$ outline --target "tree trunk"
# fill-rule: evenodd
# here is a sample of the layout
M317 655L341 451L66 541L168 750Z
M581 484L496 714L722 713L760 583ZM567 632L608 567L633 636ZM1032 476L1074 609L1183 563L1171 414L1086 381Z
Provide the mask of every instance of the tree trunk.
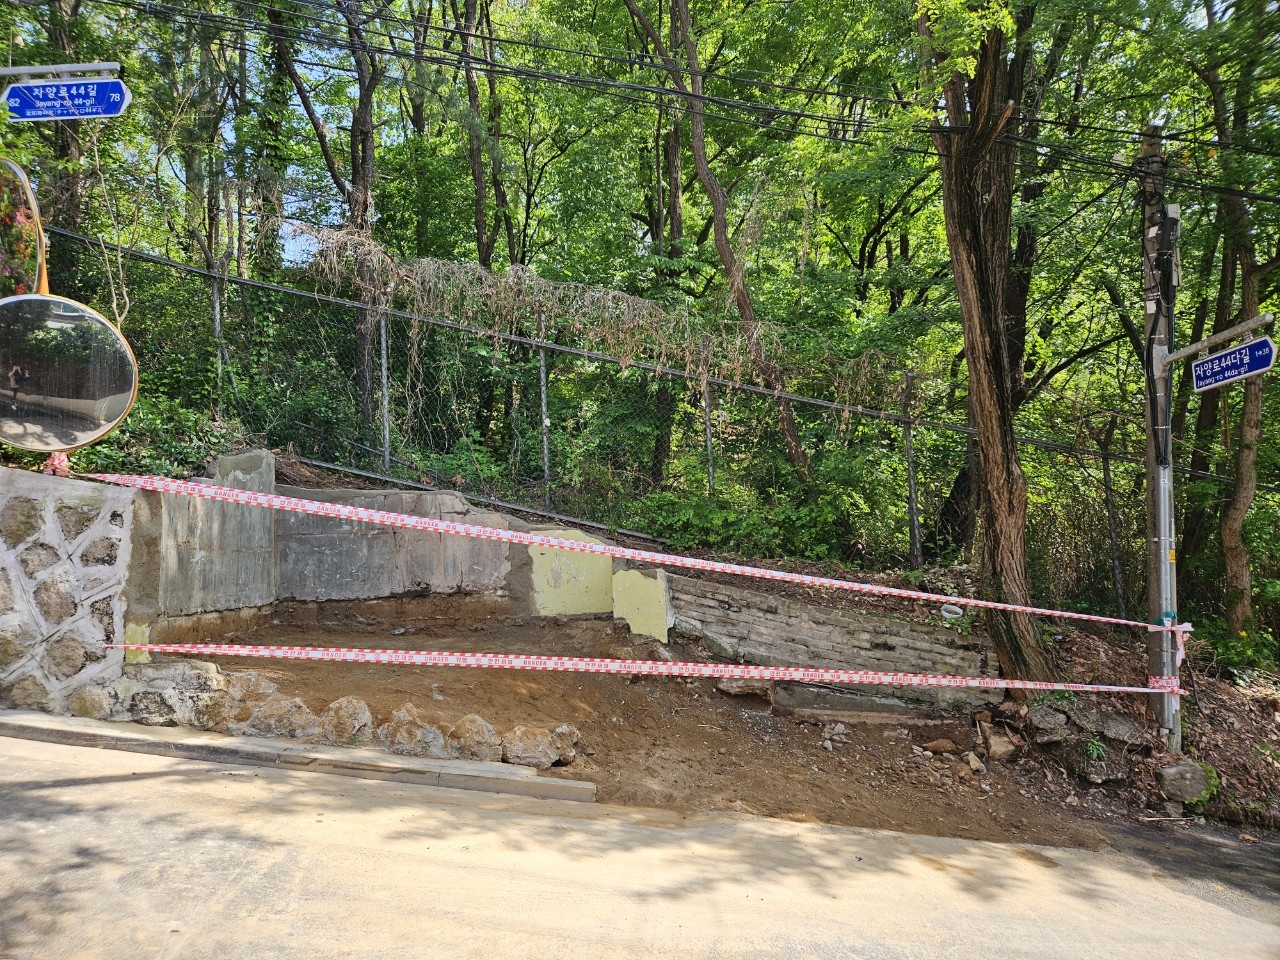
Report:
M1022 51L1009 52L1003 34L992 29L980 46L972 79L953 74L944 86L948 127L935 129L932 134L940 165L944 215L955 284L962 315L972 423L975 429L979 469L976 484L982 528L981 580L984 597L1026 606L1031 601L1025 563L1026 489L1014 439L1015 386L1022 381L1017 357L1011 357L1006 327L1012 274L1012 214L1017 148L1012 136L1018 124L1012 113L1021 93ZM986 618L994 649L1006 676L1046 678L1052 674L1052 660L1031 617L992 609ZM928 22L922 17L919 29L928 37Z
M813 490L813 472L811 463L801 441L792 405L786 395L785 379L780 368L766 354L760 339L760 327L740 260L733 251L727 218L727 197L722 185L710 167L706 149L705 120L703 108L703 79L687 0L673 0L674 12L679 21L685 56L683 66L675 61L658 32L633 0L623 0L633 17L642 27L660 56L676 89L686 96L691 122L691 145L697 176L711 204L714 244L726 275L752 363L766 385L773 391L783 437L789 459L809 490Z

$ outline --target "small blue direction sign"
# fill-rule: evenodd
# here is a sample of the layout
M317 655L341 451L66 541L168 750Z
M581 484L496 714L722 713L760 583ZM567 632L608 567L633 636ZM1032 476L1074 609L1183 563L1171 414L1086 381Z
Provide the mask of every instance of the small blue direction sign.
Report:
M1268 371L1273 365L1276 355L1275 346L1270 337L1263 337L1192 362L1194 390L1200 392Z
M69 78L29 81L11 84L4 93L10 120L27 121L56 120L62 121L95 118L112 118L120 116L131 102L131 93L120 79L75 77Z

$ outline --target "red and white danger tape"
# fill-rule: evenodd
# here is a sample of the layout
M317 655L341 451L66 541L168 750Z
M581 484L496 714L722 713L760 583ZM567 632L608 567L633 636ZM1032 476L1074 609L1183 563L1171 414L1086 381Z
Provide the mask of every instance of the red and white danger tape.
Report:
M83 478L163 493L196 497L210 500L537 547L594 554L643 563L672 566L943 604L1002 610L1052 618L1063 618L1174 633L1180 643L1191 627L1185 624L1155 626L1125 619L923 592L635 549L442 520L373 509L152 476L89 474ZM1138 693L1182 693L1177 677L1152 677L1148 687L1132 687L1025 681L990 678L788 667L770 667L494 654L476 654L201 644L179 645L115 645L130 649L164 652L451 666L783 680L825 683Z
M1118 693L1179 692L1175 678L1151 678L1149 687L1140 687L1014 680L995 678L815 668L509 654L395 650L389 649L343 648L195 643L191 644L113 644L114 648L159 653L340 662L635 675L762 680L854 685L969 688ZM1157 687L1156 680L1173 680L1172 688Z
M197 497L226 503L263 507L370 523L540 547L601 555L636 562L681 567L799 584L816 587L882 595L942 604L1002 610L1052 618L1072 619L1157 631L1185 632L1191 629L1189 625L1152 625L1132 620L911 590L682 556L441 520L353 506L151 476L91 474L82 477L151 491Z

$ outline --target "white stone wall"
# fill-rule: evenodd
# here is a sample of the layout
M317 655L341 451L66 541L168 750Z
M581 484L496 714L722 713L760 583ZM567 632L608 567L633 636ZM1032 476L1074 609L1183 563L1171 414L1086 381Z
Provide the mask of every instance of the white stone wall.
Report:
M0 467L0 705L63 713L76 690L96 681L108 681L121 675L123 656L119 650L106 650L105 644L123 639L126 610L125 592L130 562L134 491L63 478L55 478Z

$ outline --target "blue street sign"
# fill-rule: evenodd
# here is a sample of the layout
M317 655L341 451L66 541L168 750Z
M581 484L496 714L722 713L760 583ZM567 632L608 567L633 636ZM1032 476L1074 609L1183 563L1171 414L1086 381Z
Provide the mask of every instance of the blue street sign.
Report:
M94 118L112 118L120 116L131 102L131 93L120 79L75 77L68 78L28 81L11 84L6 90L4 95L11 120L26 121L57 120L72 120Z
M1272 367L1276 355L1275 346L1270 337L1263 337L1192 362L1194 390L1199 392L1267 371Z

